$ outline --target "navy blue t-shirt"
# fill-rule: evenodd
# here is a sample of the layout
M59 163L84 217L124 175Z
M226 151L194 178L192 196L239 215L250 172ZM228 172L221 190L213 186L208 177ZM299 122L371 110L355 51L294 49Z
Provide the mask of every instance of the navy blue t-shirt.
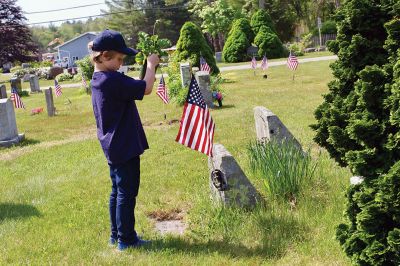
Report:
M136 156L141 155L148 146L147 140L142 125L136 105L134 100L141 100L143 99L146 86L146 82L142 80L136 80L116 71L109 71L105 72L102 71L98 72L94 72L91 83L92 87L92 97L93 109L97 126L97 135L105 155L109 164L118 164L126 162Z

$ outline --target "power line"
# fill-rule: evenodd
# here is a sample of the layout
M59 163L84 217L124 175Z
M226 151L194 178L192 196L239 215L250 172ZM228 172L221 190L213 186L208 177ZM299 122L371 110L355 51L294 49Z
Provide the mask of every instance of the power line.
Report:
M66 10L75 9L85 7L93 6L98 5L102 5L106 3L92 3L94 4L89 4L85 5L75 6L67 8L58 9L48 10L39 11L29 12L22 12L25 14L32 14L45 13L61 11Z
M46 24L50 23L66 21L82 19L87 18L97 17L101 17L109 15L127 13L135 11L143 11L150 10L159 11L168 10L179 9L183 9L186 7L182 6L176 6L174 7L152 8L147 8L133 9L122 11L116 12L112 12L101 14L96 15L86 16L71 18L57 20L38 22L25 24L23 25L18 24L14 25L0 25L0 28L5 27L25 26L30 26L42 24Z

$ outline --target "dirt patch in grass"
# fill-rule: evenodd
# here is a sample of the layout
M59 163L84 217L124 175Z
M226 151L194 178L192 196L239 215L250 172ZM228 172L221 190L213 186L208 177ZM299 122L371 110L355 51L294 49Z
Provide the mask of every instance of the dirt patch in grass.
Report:
M148 217L149 217L157 221L179 220L182 220L184 216L184 212L180 209L174 209L170 210L158 210L150 212L147 213Z

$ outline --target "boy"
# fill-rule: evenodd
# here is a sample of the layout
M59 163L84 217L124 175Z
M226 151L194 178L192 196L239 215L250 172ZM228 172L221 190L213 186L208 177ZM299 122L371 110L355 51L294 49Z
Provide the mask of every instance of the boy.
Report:
M143 80L136 80L116 71L121 67L125 55L136 55L137 51L127 47L121 33L111 30L104 30L88 46L92 52L91 57L95 68L91 82L92 88L92 100L97 129L97 135L109 165L112 184L112 191L110 197L109 206L111 225L111 231L110 244L118 244L118 249L123 250L127 248L140 246L149 242L139 238L135 230L135 219L134 212L140 181L140 155L149 147L134 100L142 100L144 96L151 94L155 78L155 68L159 61L158 55L152 55L147 58L147 67L146 74Z

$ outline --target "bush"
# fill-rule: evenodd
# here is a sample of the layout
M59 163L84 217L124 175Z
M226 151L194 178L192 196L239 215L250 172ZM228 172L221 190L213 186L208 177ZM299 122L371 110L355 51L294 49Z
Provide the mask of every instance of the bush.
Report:
M180 70L180 66L175 54L170 58L170 59L167 70L166 85L168 89L168 95L170 96L171 100L178 104L179 105L183 105L185 101L187 96L188 88L183 87L181 83Z
M57 76L57 80L60 82L64 81L71 80L74 78L73 75L72 75L68 73L62 73L64 74L60 74Z
M316 167L316 163L313 163L311 157L296 146L293 141L287 141L279 142L275 140L272 140L268 142L252 142L248 147L250 166L253 172L263 178L266 189L273 198L287 199L291 199L298 196L305 184L309 183L314 173Z
M245 33L239 29L232 30L224 46L223 51L223 58L225 62L231 62L229 63L238 62L242 62L247 60L248 59L247 50L250 44L249 40L247 38Z
M259 48L258 52L258 56L261 57L265 55L270 59L274 58L278 58L286 56L286 53L281 41L280 41L279 37L268 28L266 26L262 26L259 31L256 37L255 38L254 42L258 47Z
M337 237L343 249L355 265L398 265L400 258L399 241L400 219L399 206L396 200L399 196L399 183L393 182L399 178L400 144L400 63L400 19L396 18L400 8L388 0L374 1L351 0L344 2L335 17L338 27L338 35L336 40L329 43L329 49L338 55L338 60L331 64L335 79L329 84L329 92L324 97L324 101L315 112L317 123L311 126L316 132L314 140L327 149L330 155L342 166L348 166L353 174L363 176L365 181L358 185L353 185L348 189L347 216L346 222L338 226Z
M290 44L288 48L290 52L296 56L300 56L304 55L303 49L304 51L304 49L301 43L294 43Z
M240 19L235 20L232 25L232 27L230 31L228 36L230 36L233 31L238 30L245 33L248 40L250 44L253 42L255 35L251 27L249 20L244 18L240 18Z
M11 72L13 75L13 77L17 77L21 79L27 74L31 74L35 75L39 77L39 79L46 78L47 70L48 69L40 68L23 68L19 66L15 66L17 67L13 67Z
M84 88L89 95L91 92L91 88L90 81L92 78L94 70L94 67L89 56L87 56L82 59L74 62L79 66L81 74L85 79L89 85L88 86L87 88Z
M191 22L186 22L182 27L180 32L180 36L176 46L177 48L175 52L177 62L188 61L190 62L192 66L200 67L200 55L204 57L210 67L212 71L211 74L215 75L219 73L219 70L216 64L216 62L211 49L208 45L198 26Z
M268 13L264 10L259 9L256 13L255 12L251 18L251 23L250 21L251 28L252 28L255 35L257 35L259 32L262 26L266 26L266 27L271 29L272 32L276 34L276 31L273 23L271 18Z

